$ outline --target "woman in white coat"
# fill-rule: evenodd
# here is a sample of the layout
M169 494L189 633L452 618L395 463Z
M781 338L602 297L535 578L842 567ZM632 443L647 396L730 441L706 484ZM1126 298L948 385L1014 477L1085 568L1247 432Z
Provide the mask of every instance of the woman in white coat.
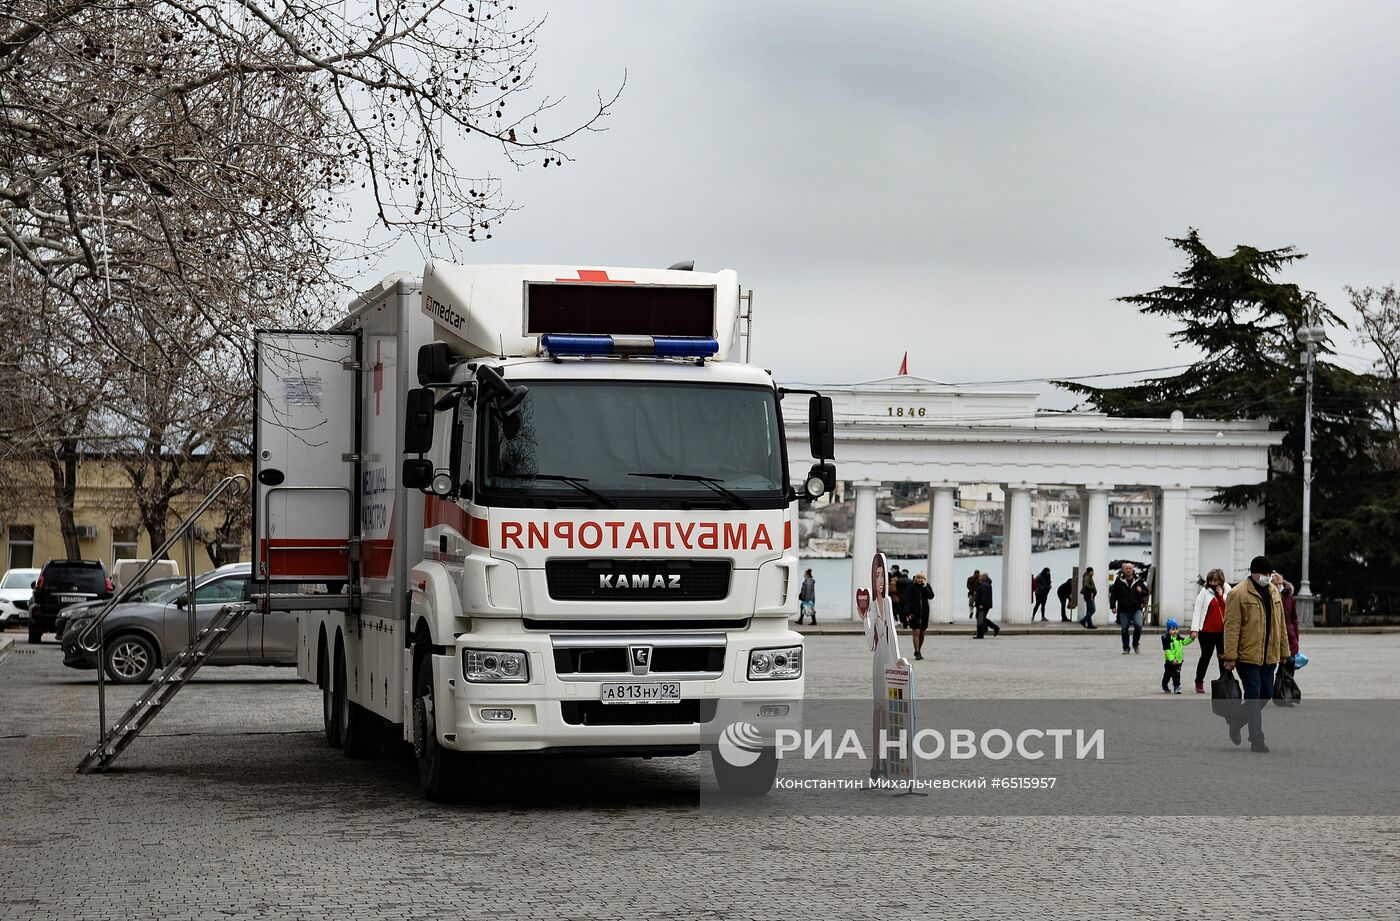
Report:
M1223 571L1217 567L1206 575L1205 583L1197 597L1191 625L1191 636L1199 640L1200 656L1196 671L1195 686L1197 693L1205 693L1204 679L1212 657L1217 659L1223 651L1223 633L1226 596L1231 588L1226 584Z

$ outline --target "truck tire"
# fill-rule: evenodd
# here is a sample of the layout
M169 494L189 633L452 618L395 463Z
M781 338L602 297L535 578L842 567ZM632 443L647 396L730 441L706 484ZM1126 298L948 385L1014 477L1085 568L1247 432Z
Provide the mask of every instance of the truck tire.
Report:
M345 680L345 668L342 649L337 644L331 666L323 687L323 716L328 744L335 749L341 747L343 741L342 734L343 721L342 713L345 702L344 690Z
M157 653L153 643L141 634L128 633L107 641L105 646L103 666L109 680L117 684L132 684L148 682L157 665Z
M436 802L455 802L469 794L472 777L473 758L467 754L444 748L438 743L435 716L432 664L429 655L424 655L419 663L415 676L413 706L413 749L423 792L429 800Z
M775 749L770 746L766 746L759 750L757 760L750 764L736 767L724 759L719 750L711 749L713 768L717 784L724 795L739 798L755 798L765 796L772 788L777 776L778 761Z
M365 708L350 700L346 697L341 732L341 741L344 752L348 757L356 759L367 759L377 757L380 751L381 727L377 716Z

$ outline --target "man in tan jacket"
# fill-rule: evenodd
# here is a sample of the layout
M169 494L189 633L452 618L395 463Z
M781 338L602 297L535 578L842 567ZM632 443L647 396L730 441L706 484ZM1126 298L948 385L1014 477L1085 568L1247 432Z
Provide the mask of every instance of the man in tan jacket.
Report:
M1269 580L1273 569L1268 558L1259 555L1251 562L1251 576L1231 589L1225 602L1223 668L1235 670L1242 684L1244 700L1240 719L1229 723L1230 739L1237 745L1241 743L1240 730L1247 722L1252 752L1268 752L1262 729L1262 710L1272 696L1276 667L1290 655L1282 597Z

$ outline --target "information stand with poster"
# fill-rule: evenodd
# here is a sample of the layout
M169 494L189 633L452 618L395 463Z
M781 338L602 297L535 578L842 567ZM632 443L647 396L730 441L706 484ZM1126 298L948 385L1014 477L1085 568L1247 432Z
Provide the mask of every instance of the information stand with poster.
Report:
M901 657L894 616L887 590L887 562L884 554L876 553L872 560L870 589L860 588L856 594L857 607L872 654L872 737L870 779L906 782L914 780L914 767L909 751L886 750L881 744L883 738L897 739L902 731L906 740L911 740L914 730L914 704L912 676L908 660Z

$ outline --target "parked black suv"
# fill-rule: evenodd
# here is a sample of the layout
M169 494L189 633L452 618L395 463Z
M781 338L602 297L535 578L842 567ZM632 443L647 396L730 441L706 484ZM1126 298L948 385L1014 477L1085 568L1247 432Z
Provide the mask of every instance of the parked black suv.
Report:
M113 584L101 561L73 560L50 560L43 568L36 582L29 610L29 639L31 643L39 643L43 633L53 631L58 612L69 605L109 598L113 592Z

